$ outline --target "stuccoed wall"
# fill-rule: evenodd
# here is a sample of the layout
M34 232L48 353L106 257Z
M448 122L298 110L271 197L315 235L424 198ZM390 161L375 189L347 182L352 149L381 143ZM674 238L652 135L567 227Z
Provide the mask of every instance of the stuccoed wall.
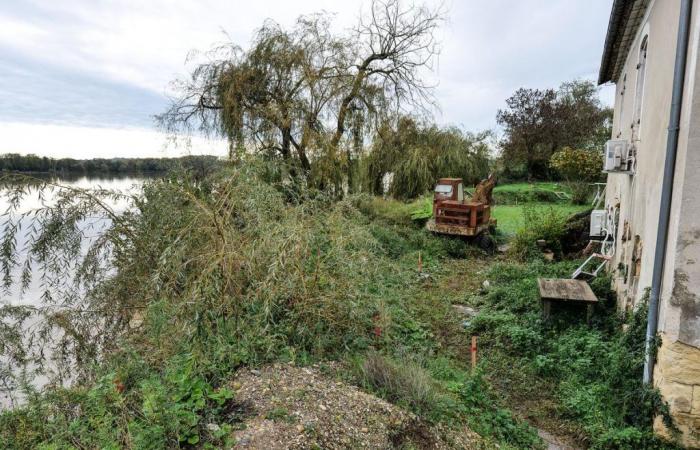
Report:
M633 176L618 174L609 175L606 193L606 205L620 207L616 251L610 267L622 311L637 307L650 286L660 206L660 195L665 155L680 2L655 0L650 5L617 83L613 137L631 140L637 148L637 173ZM660 304L659 329L662 342L655 369L654 382L668 403L681 434L677 437L684 446L700 448L700 66L698 59L700 28L700 7L694 7L693 14L673 194L673 198ZM644 36L648 36L647 68L640 125L632 124L633 117L639 47ZM658 419L654 428L660 433L672 437Z

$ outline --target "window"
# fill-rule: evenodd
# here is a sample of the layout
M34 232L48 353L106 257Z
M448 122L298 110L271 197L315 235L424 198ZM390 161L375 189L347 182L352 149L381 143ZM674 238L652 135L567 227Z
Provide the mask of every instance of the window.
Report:
M637 76L635 93L634 112L632 127L633 131L633 140L635 137L639 138L639 131L641 123L641 117L644 91L647 53L648 36L645 36L640 46L639 57L637 68Z
M435 188L435 193L442 195L448 196L452 196L452 191L453 189L451 185L438 184Z
M625 95L626 88L627 74L624 74L620 91L620 94L618 120L617 128L618 128L617 138L620 138L622 134L622 127L623 127Z

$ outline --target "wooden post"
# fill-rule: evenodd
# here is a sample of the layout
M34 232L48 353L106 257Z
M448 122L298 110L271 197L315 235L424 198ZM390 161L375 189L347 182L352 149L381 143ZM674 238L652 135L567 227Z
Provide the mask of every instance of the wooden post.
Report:
M422 273L422 258L421 253L419 250L418 259L418 272L419 274Z
M472 336L471 341L471 367L472 371L474 371L476 367L477 361L477 338L476 336Z

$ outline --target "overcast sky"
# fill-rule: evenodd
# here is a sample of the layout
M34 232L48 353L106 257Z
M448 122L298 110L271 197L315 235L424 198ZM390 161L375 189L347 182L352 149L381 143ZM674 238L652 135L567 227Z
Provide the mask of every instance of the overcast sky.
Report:
M1 0L0 11L0 152L33 153L58 157L171 156L189 152L225 153L224 144L200 139L165 147L166 138L154 128L152 116L167 108L166 91L171 80L186 73L185 59L190 50L205 50L226 39L224 32L236 43L246 47L254 30L268 17L288 27L298 15L324 10L336 13L336 28L341 31L355 23L367 1L293 0ZM495 113L514 90L521 86L535 88L556 87L563 81L579 78L596 79L612 0L450 0L443 2L450 18L441 31L442 51L434 77L439 82L436 93L442 111L436 112L437 122L457 125L472 131L495 127ZM612 88L604 87L600 95L605 103L612 103Z

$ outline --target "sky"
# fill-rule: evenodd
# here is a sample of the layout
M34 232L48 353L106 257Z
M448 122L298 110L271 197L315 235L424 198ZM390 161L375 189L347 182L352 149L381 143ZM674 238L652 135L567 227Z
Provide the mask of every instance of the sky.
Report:
M187 56L192 51L204 51L228 39L246 48L255 29L269 18L290 27L298 16L323 10L335 14L334 28L340 33L353 25L368 6L368 0L252 0L1 0L0 13L0 152L35 153L43 156L83 158L102 157L174 156L199 153L226 154L225 142L197 137L168 138L155 127L153 116L167 109L170 81L188 74ZM497 109L505 107L505 99L519 87L540 88L556 87L565 80L597 78L612 0L427 0L429 4L445 8L448 19L440 31L441 52L437 65L428 77L436 82L435 96L440 107L434 119L443 125L457 125L471 132L494 128ZM601 101L611 105L614 94L611 86L601 88Z

